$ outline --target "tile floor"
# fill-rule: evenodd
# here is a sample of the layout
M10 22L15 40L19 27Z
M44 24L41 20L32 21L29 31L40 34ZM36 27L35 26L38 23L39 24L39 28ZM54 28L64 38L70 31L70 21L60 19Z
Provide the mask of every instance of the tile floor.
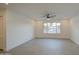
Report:
M10 51L9 50L9 54L16 55L79 55L79 46L70 40L68 39L34 39L30 41L19 46L15 48Z

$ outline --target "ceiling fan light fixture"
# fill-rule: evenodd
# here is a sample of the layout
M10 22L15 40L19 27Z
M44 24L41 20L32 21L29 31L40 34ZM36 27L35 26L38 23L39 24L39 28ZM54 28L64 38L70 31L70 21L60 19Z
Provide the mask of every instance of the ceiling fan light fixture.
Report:
M47 20L50 20L48 17Z

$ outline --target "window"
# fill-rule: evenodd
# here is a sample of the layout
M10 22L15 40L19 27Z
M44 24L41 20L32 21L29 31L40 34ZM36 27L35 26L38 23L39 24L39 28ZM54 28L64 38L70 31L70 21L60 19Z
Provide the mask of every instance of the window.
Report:
M60 33L60 27L61 23L43 23L44 27L44 33Z

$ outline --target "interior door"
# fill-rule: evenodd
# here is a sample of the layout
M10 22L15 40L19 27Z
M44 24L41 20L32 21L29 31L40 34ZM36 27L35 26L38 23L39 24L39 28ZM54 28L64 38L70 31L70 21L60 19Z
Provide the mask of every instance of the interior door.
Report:
M3 49L3 18L4 17L0 16L0 51L4 50Z

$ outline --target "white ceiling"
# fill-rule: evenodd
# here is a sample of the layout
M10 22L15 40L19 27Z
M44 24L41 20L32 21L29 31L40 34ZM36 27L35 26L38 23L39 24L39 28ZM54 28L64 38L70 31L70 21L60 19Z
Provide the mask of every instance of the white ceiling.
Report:
M8 7L14 10L19 13L21 13L21 14L26 16L27 17L32 17L39 18L45 14L45 13L50 12L54 12L55 10L57 17L55 18L59 19L63 19L65 17L70 18L75 16L79 14L79 4L77 3L18 3L14 4L15 3L7 5L10 6Z

